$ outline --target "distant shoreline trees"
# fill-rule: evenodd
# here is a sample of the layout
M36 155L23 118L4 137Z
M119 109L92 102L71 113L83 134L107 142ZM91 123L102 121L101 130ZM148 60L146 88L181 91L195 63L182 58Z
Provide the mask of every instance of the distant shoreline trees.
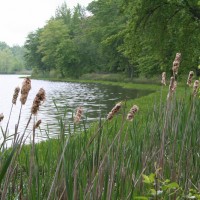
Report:
M86 10L78 4L73 10L70 10L64 2L56 11L55 16L50 19L43 28L36 30L28 35L25 45L26 52L25 55L26 65L33 69L33 72L42 74L45 76L53 75L59 77L78 77L85 73L98 72L103 72L126 73L130 78L141 75L148 77L159 74L163 71L170 72L172 61L176 52L181 52L184 58L181 65L180 73L187 73L188 69L196 70L199 64L200 50L200 0L187 1L187 0L182 1L172 0L174 1L162 0L155 1L147 0L125 0L97 0L90 3ZM90 15L86 14L90 11Z
M25 69L24 58L24 48L16 45L16 46L11 47L9 46L4 42L0 42L0 74L8 74L20 72L24 70Z

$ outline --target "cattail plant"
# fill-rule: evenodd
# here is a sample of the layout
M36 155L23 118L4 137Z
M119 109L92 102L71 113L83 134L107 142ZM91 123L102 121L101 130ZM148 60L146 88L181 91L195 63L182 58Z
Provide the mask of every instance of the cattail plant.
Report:
M161 83L166 86L166 72L163 72L162 75Z
M76 111L76 113L74 119L74 123L76 124L80 122L83 112L83 108L80 106L79 106Z
M20 90L19 86L18 88L17 86L14 91L13 97L12 100L12 106L11 107L9 116L6 128L5 133L6 135L8 128L8 127L10 120L11 115L13 107L13 105L16 105L17 100Z
M162 169L161 174L162 174L164 170L163 171L164 165L164 160L165 142L166 130L168 121L167 118L168 118L168 114L170 102L169 100L171 99L176 89L177 85L177 83L175 77L178 73L178 69L180 64L181 58L181 53L177 53L175 59L173 63L172 72L173 70L173 75L170 80L169 91L167 97L167 105L166 109L165 114L164 126L162 132L161 143L160 152L159 165Z
M194 75L194 72L192 71L190 71L188 77L187 81L187 85L190 86L192 85L192 79Z
M195 80L193 87L193 96L196 97L198 92L199 85L199 81L197 80Z
M16 103L20 90L19 86L18 88L17 86L14 91L12 102L12 103L16 105Z
M130 110L127 116L127 120L132 121L135 115L135 113L139 111L139 107L136 105L134 105Z
M15 127L15 131L14 142L15 143L16 136L17 134L20 121L22 109L22 106L25 105L25 104L27 100L28 94L31 88L31 81L28 77L26 78L25 78L22 84L21 93L20 102L21 100L21 106L19 114L18 121Z
M14 148L15 144L20 144L20 141L16 141L19 139L18 134L18 129L20 121L22 109L22 107L26 102L28 95L29 92L31 88L31 81L28 77L26 78L25 78L22 84L21 93L20 102L21 100L21 106L18 118L18 121L16 125L15 126L15 130L13 142L13 146ZM11 163L8 168L7 170L6 177L6 181L4 185L5 185L4 190L3 188L1 199L5 199L6 197L7 192L9 183L10 180L14 171L13 170L16 159L19 154L20 150L19 149L21 148L19 148L16 154L11 161ZM16 104L17 98L19 93L19 89L17 88L15 88L15 89L12 101L12 106L15 104ZM28 124L27 123L26 129L25 127L24 133L21 137L21 143L23 138L25 131L28 126ZM5 134L7 131L8 125L7 123L6 131ZM29 119L29 121L28 123L31 121ZM12 107L11 109L12 112ZM8 122L9 124L9 121Z
M172 72L173 70L173 75L177 75L178 73L178 69L180 65L181 57L181 53L176 53L176 55L175 59L173 63Z
M120 109L122 105L122 102L120 102L116 104L111 111L111 113L110 111L107 117L107 120L111 120L114 116Z
M24 79L23 84L22 82L21 95L20 100L22 105L24 105L25 104L27 100L28 94L31 88L31 81L28 77Z
M39 105L40 106L43 101L44 103L45 97L45 90L42 88L40 88L40 89L36 95L36 96L33 102L31 110L31 114L36 115L39 109Z
M40 125L42 121L40 120L38 120L34 126L34 129L37 129Z
M175 91L177 86L177 82L176 82L174 77L171 77L170 81L169 90L167 97L167 99L170 99Z
M41 120L40 120L35 123L35 118L37 117L34 117L33 130L33 134L31 150L30 155L30 165L29 182L29 192L32 193L32 184L34 173L33 174L35 167L35 156L34 158L35 152L35 129L38 128L41 122ZM45 101L45 90L42 88L41 87L36 95L31 108L31 115L32 115L36 116L39 110L40 105Z

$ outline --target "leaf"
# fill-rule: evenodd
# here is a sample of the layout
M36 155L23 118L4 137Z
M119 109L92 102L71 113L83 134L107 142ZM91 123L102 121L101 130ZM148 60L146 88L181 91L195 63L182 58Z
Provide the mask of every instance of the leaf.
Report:
M145 183L149 184L154 183L155 179L155 174L151 173L149 176L142 174L144 175L142 175L144 180L142 181Z
M175 182L173 182L169 184L163 186L163 190L170 189L174 189L179 188L179 185Z
M149 177L148 176L143 174L144 175L142 175L144 180L142 181L145 183L150 184L151 183Z
M163 182L165 183L169 183L170 181L171 180L167 179Z
M150 181L152 184L155 180L155 174L151 173L149 176Z

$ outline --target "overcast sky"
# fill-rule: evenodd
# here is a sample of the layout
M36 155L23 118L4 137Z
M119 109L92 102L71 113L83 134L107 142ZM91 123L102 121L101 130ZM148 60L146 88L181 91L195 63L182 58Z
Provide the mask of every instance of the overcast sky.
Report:
M52 16L54 16L56 8L64 2L66 2L69 8L73 8L78 3L86 7L92 0L0 0L0 41L5 42L10 46L17 45L23 45L29 32L36 30L38 28L43 27L48 19Z

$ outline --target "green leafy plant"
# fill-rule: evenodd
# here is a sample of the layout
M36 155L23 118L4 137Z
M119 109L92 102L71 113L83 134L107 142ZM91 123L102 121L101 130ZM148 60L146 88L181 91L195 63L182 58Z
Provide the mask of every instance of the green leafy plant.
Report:
M198 193L196 189L190 189L188 194L185 194L183 189L182 188L177 182L173 182L168 179L162 179L158 178L158 173L159 169L154 173L152 173L148 175L142 174L145 191L144 189L144 195L142 196L137 196L133 199L144 200L153 199L158 200L170 199L168 198L172 197L172 199L195 199L199 200L200 198L200 193Z

